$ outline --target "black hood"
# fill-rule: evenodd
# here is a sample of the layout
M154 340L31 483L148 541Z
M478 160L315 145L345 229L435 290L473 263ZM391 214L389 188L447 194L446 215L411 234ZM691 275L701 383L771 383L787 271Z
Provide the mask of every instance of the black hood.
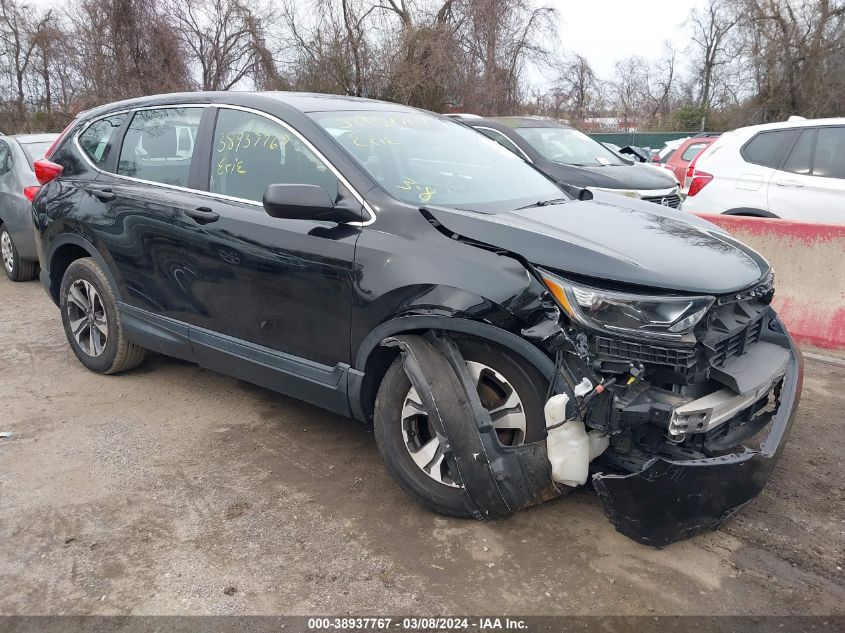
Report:
M638 163L627 165L617 165L589 167L580 167L547 161L536 164L540 169L559 183L572 185L580 187L599 187L613 189L653 190L663 190L677 186L676 181L669 171Z
M427 209L437 221L453 233L515 253L534 264L566 273L614 282L674 291L718 295L734 292L749 287L769 272L769 265L761 256L714 225L683 212L636 200L625 200L616 195L599 193L593 201L575 201L496 214L432 207Z

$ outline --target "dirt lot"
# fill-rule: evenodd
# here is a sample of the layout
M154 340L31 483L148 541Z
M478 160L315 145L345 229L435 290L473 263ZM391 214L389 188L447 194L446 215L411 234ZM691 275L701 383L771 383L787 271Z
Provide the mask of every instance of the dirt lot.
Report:
M589 488L498 522L488 523L442 518L419 508L392 484L381 464L371 435L354 423L299 402L177 361L155 356L126 376L102 377L85 371L68 349L57 312L37 283L14 285L0 280L0 431L13 431L13 439L0 440L0 614L234 614L448 614L452 613L569 614L845 614L845 505L843 501L843 422L845 365L808 359L803 400L790 443L764 494L722 529L660 551L638 545L613 530Z

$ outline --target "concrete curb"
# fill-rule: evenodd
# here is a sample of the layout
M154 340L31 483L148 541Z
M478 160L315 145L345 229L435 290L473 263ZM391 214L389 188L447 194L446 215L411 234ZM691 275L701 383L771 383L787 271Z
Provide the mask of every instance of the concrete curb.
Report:
M845 225L809 223L775 219L725 215L695 214L719 226L762 254L774 266L776 285L774 305L796 341L827 349L845 349Z

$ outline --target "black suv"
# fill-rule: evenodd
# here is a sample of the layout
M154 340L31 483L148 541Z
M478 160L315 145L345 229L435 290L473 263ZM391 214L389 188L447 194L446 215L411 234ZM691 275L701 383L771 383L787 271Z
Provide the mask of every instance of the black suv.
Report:
M533 165L561 185L613 193L676 208L681 206L679 186L671 172L651 164L645 164L633 155L626 157L574 128L552 120L536 117L499 117L485 118L463 115L453 115L459 120L500 144Z
M283 93L194 93L153 97L113 104L81 114L35 170L42 186L33 206L42 282L60 311L70 345L83 365L104 375L127 370L141 363L147 350L185 359L374 425L376 440L391 474L413 497L437 511L460 516L496 517L562 493L569 487L552 478L544 405L565 394L565 419L585 425L604 452L591 463L594 484L619 529L644 542L664 543L714 525L760 491L786 437L801 385L801 360L769 302L774 288L770 268L764 259L711 224L660 206L601 193L570 196L530 164L458 122L400 105L345 97ZM743 444L764 429L767 439L757 446Z

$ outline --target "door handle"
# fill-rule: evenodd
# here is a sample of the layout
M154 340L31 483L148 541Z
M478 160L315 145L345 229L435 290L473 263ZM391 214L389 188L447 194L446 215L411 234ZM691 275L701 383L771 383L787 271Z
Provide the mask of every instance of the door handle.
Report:
M112 201L116 199L116 195L111 189L107 188L101 189L89 189L90 193L96 198L102 202L107 202Z
M804 186L804 184L798 181L794 180L786 180L782 181L776 181L776 186L787 187L797 187L799 188Z
M202 225L216 221L220 218L219 214L206 207L201 207L196 209L186 210L185 214L197 223Z

